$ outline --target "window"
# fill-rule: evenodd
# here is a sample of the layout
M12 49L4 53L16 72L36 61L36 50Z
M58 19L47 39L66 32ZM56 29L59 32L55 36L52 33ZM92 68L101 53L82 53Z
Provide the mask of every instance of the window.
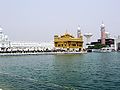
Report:
M57 44L54 45L57 46Z
M76 44L72 44L72 46L76 46Z

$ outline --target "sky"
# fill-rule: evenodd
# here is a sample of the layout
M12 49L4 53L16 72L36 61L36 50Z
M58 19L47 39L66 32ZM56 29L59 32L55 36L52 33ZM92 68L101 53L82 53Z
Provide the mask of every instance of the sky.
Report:
M4 28L3 29L3 32L8 35L9 39L13 41L35 41L39 42L48 41L53 41L55 33L56 34L61 35L65 33L66 31L71 34L75 36L76 36L77 28L79 24L81 29L82 34L88 33L88 32L93 34L92 39L94 41L100 38L100 26L102 22L103 21L106 27L106 31L110 32L111 36L120 35L120 4L120 0L0 0L0 27Z

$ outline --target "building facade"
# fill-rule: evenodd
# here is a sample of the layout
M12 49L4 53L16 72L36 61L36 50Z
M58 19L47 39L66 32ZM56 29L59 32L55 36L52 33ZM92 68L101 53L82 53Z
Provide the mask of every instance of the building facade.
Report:
M18 50L23 51L21 50L26 51L34 51L41 50L40 44L38 43L33 42L29 42L17 41L12 42L14 41L10 42L10 47L11 45L10 49L13 51L20 51Z
M73 50L74 51L74 50L78 50L81 51L83 49L83 36L82 35L79 36L79 38L76 38L69 34L71 34L65 33L65 34L59 37L58 35L56 35L54 36L54 45L56 48L59 48L59 49L64 49L64 50ZM80 34L81 34L81 33Z
M10 41L8 40L8 36L6 34L5 36L2 30L2 28L0 28L0 51L3 50L4 51L10 47Z
M120 34L119 36L115 38L115 49L116 51L120 51Z
M0 30L0 52L4 52L9 51L7 52L12 51L38 51L53 50L54 49L54 45L53 42L43 42L39 43L37 42L33 42L19 41L9 41L8 36L3 33L3 29L1 27Z
M104 45L105 45L105 37L106 39L105 30L105 25L103 23L103 21L100 27L101 29L101 44Z

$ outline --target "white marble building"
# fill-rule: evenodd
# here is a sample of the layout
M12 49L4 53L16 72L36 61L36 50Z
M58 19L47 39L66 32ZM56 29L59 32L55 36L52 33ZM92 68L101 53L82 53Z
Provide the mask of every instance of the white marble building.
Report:
M26 51L30 51L37 50L35 51L39 50L42 50L40 44L39 43L31 42L17 41L13 41L11 42L10 43L10 48L15 51L18 50L22 51L22 50Z
M43 50L41 51L46 50L52 50L54 47L54 43L52 42L41 42L43 43L32 42L18 41L9 41L8 36L6 35L4 35L3 30L4 29L0 28L0 51L7 51L5 50L10 51L19 51L17 50L22 51L36 51L39 50L39 51Z
M0 28L0 50L5 50L5 49L10 47L10 42L7 35L3 35L5 34L1 31L4 29Z
M43 51L44 50L51 50L55 49L54 44L54 42L41 42L40 45Z

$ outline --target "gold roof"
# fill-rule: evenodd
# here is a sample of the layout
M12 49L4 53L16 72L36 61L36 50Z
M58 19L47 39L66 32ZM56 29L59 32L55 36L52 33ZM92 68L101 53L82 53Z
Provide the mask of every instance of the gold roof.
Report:
M62 34L61 38L73 38L75 37L67 33L63 35Z

